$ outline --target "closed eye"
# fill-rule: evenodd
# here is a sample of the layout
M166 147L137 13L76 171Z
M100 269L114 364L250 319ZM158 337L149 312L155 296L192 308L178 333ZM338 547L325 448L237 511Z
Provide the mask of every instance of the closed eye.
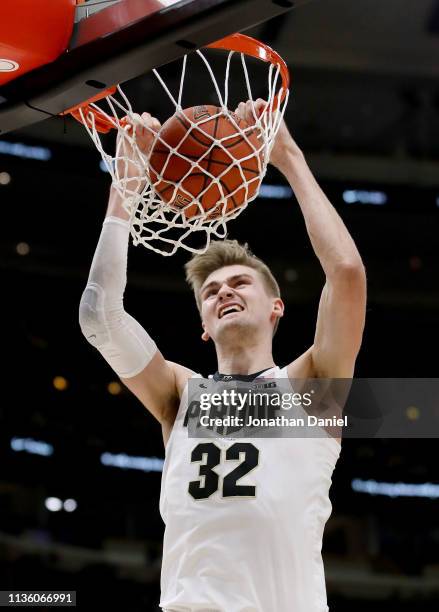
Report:
M246 280L240 280L235 284L235 288L245 287L246 286L250 284L250 282Z
M208 290L203 294L203 299L206 299L212 296L216 295L217 291L217 289L216 288L212 288Z
M253 279L247 276L243 277L237 275L230 278L225 281L231 288L236 289L240 288L244 288L252 283ZM201 293L201 299L205 300L216 295L218 293L219 287L215 282L211 285L206 287Z

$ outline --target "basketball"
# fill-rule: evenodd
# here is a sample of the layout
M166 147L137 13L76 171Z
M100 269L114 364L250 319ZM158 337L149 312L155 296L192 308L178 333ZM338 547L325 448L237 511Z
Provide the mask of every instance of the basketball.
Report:
M262 143L257 131L249 129L243 136L242 130L249 127L249 123L230 112L232 119L220 108L210 105L203 105L185 109L175 114L163 124L160 134L162 141L157 141L149 159L149 175L153 188L163 201L176 210L183 210L187 219L203 212L193 200L198 199L203 210L209 213L208 218L214 219L240 207L257 192L261 181L260 177L263 160ZM178 189L174 184L179 182Z

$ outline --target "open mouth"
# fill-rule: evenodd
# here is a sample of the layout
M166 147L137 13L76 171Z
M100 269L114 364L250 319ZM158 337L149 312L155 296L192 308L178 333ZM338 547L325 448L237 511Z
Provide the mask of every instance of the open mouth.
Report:
M241 312L244 310L242 306L238 304L230 304L224 306L220 308L218 315L220 319L227 315L232 313Z

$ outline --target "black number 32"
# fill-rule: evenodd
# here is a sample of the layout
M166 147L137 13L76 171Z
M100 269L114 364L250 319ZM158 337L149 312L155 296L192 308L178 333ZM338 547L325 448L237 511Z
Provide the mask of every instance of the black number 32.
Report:
M257 466L259 461L259 451L253 444L240 442L232 444L225 452L225 461L241 461L239 465L223 478L222 485L222 497L255 497L256 487L248 485L238 485L237 482ZM200 463L198 475L199 479L189 483L188 492L194 499L199 500L208 498L219 489L220 476L213 470L221 461L222 451L215 443L199 443L191 452L191 463Z

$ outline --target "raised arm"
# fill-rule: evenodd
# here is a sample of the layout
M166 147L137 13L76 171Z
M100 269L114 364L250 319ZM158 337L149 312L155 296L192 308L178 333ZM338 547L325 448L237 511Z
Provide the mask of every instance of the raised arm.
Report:
M365 321L366 295L366 274L360 255L352 238L342 220L319 186L308 166L302 153L283 123L272 152L271 161L286 177L294 192L302 212L312 246L325 273L326 279L320 299L314 342L308 354L310 361L310 375L318 377L339 378L352 378L354 371L355 361L360 348Z
M325 273L326 279L320 301L314 343L307 352L289 366L289 376L295 377L301 376L305 377L352 378L354 370L355 361L360 348L365 321L366 295L366 275L362 260L352 238L342 220L319 186L308 166L303 154L291 136L283 121L270 155L270 162L282 172L292 187L302 212L313 249ZM241 115L251 118L249 103L240 105L237 110ZM257 100L257 108L262 108L265 101Z
M127 278L127 257L130 228L129 217L123 206L122 198L112 186L106 216L91 267L87 285L82 295L79 311L80 326L85 337L99 351L123 382L139 399L161 424L165 443L172 427L179 401L180 389L191 372L179 365L166 361L145 329L130 315L124 309L123 299ZM141 142L145 153L151 145L153 137L150 131L141 128L140 124L127 129L136 129L137 142ZM128 179L132 178L131 190L143 188L141 183L136 177L138 173L134 165L128 169ZM145 112L141 120L155 130L159 128L159 123ZM118 150L125 144L118 142ZM125 150L124 154L131 154Z

